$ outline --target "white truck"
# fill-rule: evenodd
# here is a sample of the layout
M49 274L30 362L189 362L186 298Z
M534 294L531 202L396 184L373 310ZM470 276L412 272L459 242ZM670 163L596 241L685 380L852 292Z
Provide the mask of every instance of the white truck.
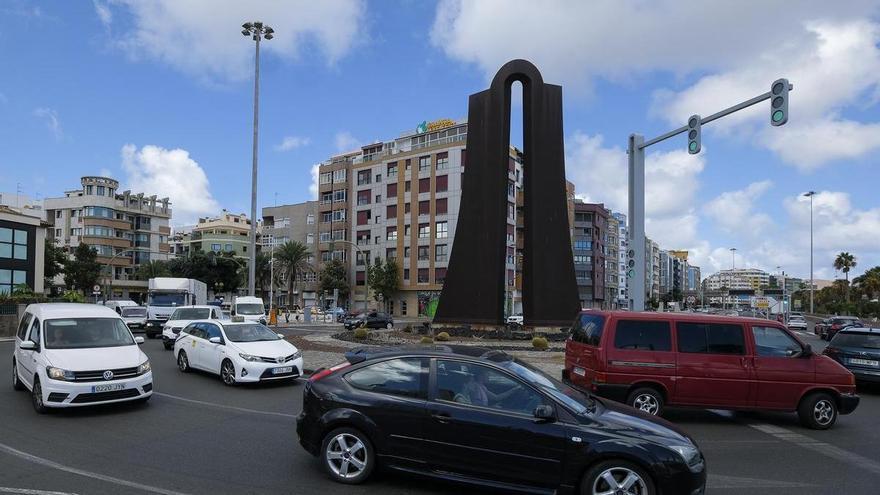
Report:
M263 300L261 298L249 296L239 296L234 299L232 307L232 315L241 317L246 321L252 321L266 324L267 319L265 312Z
M149 279L148 285L147 320L145 332L148 338L161 334L164 323L178 306L203 305L207 303L207 287L205 283L194 279L162 277Z

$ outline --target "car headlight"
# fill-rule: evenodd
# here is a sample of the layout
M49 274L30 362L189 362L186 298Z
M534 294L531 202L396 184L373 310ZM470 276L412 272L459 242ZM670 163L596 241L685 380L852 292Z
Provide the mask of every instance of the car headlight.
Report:
M302 357L302 351L298 350L293 354L293 358L294 360L299 358Z
M697 472L701 469L702 463L702 457L698 449L695 446L679 445L670 446L668 447L677 453L686 463L691 471Z
M239 353L239 356L246 361L253 362L260 361L261 359L257 356L247 354L243 353Z
M55 380L68 381L74 381L74 373L71 371L53 367L47 367L46 371L48 377Z
M138 368L138 375L141 375L151 371L151 365L149 360L141 364Z

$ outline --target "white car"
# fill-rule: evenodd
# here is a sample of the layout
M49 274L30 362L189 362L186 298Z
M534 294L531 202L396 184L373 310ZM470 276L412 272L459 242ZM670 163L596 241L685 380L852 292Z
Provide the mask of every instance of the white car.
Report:
M303 369L302 353L293 345L264 325L254 322L205 320L193 322L183 329L174 344L174 354L180 371L187 372L191 369L197 369L220 375L224 383L231 386L237 383L266 381L282 379L295 379L302 375Z
M507 317L507 324L514 324L523 325L524 321L524 318L522 314L514 314L516 315L511 315Z
M166 350L171 350L181 330L194 320L218 320L225 319L220 308L216 306L206 305L200 305L196 306L184 306L176 308L167 321L163 323L162 337L163 345Z
M807 322L801 317L796 316L792 316L789 320L788 324L788 328L791 329L803 330L807 330Z
M143 306L126 306L121 308L121 316L130 329L138 328L139 329L144 329L147 321L147 308Z
M13 358L13 387L17 390L30 390L34 409L39 413L45 413L51 408L66 408L127 401L147 401L152 395L153 381L149 359L138 347L144 340L140 337L134 337L122 318L112 309L92 304L45 303L28 305L18 327Z

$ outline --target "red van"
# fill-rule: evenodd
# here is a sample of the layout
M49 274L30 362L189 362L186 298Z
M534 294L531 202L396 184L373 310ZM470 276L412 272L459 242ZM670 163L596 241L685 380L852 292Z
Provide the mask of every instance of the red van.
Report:
M826 356L816 354L780 323L770 320L683 313L661 313L587 310L580 313L574 321L566 347L563 379L578 387L627 404L651 414L660 415L666 405L722 409L796 411L805 426L816 429L828 429L835 423L838 415L851 413L858 406L854 376L842 366Z

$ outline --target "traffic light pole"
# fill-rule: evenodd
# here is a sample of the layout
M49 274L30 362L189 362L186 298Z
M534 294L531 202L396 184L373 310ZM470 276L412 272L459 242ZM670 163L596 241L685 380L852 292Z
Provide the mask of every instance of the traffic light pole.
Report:
M631 311L644 311L647 293L646 280L647 262L646 258L645 217L644 199L645 195L645 148L686 132L691 129L687 124L652 139L645 141L644 137L638 134L630 134L628 144L629 165L628 170L629 217L628 234L629 238L628 255L628 262L633 261L633 265L627 269L629 295ZM787 123L788 104L787 93L794 88L785 78L773 82L770 91L737 104L699 120L700 127L711 122L764 101L774 99L771 106L771 125L778 126ZM697 138L697 149L692 154L699 151L699 138Z

